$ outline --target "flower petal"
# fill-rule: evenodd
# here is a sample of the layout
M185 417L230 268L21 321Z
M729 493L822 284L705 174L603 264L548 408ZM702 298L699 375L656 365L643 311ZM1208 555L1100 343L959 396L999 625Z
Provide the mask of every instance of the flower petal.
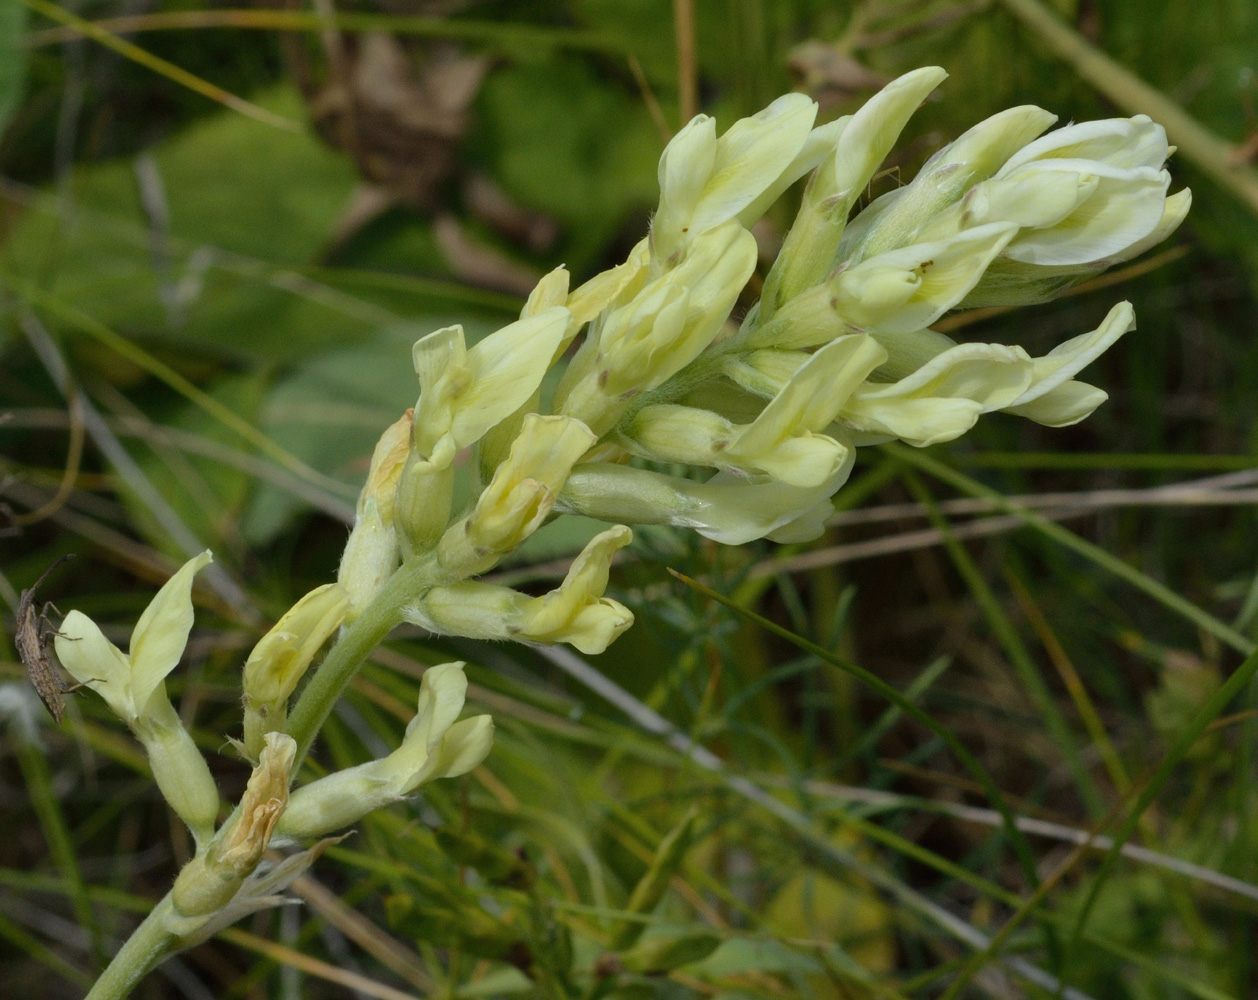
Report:
M195 574L212 561L212 553L206 550L183 565L159 591L142 614L133 631L129 653L131 665L131 690L135 708L141 713L150 695L178 663L183 654L194 616L191 598L191 590Z
M131 696L131 670L129 658L109 641L93 621L76 609L66 615L55 638L56 654L63 667L79 682L99 693L115 713L128 721L138 715Z
M1050 391L1025 404L1010 407L1005 410L1049 427L1065 427L1079 422L1087 417L1108 398L1108 394L1099 388L1077 380L1072 380L1063 383Z
M492 718L488 715L481 715L458 722L447 730L439 748L433 756L431 766L425 767L425 773L407 792L413 791L420 783L441 778L461 776L481 764L492 748L494 729Z
M424 755L430 754L461 712L465 700L468 683L464 672L465 662L455 661L426 669L421 682L417 713L407 726L404 743L422 747Z

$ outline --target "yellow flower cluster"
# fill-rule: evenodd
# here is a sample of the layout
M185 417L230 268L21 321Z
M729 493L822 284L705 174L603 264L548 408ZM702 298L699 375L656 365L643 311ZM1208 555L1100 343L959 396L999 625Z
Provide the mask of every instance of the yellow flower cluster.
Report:
M332 633L368 622L375 642L403 619L442 635L572 645L586 653L600 653L634 621L626 606L604 596L613 555L632 540L625 523L678 525L731 545L762 537L797 542L819 535L860 446L897 439L919 447L956 438L994 409L1060 427L1084 419L1107 397L1074 376L1135 324L1130 304L1117 304L1099 326L1035 358L1018 346L955 342L930 326L957 306L1039 302L1164 240L1185 217L1191 194L1168 195L1166 133L1145 117L1085 123L1046 133L1055 116L1034 106L1010 109L979 124L930 159L913 181L852 212L913 112L946 75L931 67L899 77L852 116L816 126L817 105L801 94L787 95L718 136L713 120L700 114L668 144L659 166L660 202L649 233L624 262L573 290L563 267L543 278L516 321L469 347L459 325L432 332L413 345L419 399L380 437L336 581L302 598L257 645L244 666L244 752L258 764L240 806L216 831L220 800L208 767L166 697L164 680L180 659L192 622L191 579L211 558L206 552L180 568L143 613L123 654L79 611L67 615L55 647L69 673L99 693L145 745L160 790L197 838L197 854L174 886L171 932L187 943L265 904L314 859L319 845L269 870L259 862L273 837L299 841L322 837L438 778L464 774L489 753L493 726L487 715L459 721L467 686L461 662L429 669L402 745L382 759L330 775L288 794L299 746L288 729L288 700ZM585 514L615 525L591 539L558 589L536 597L478 580L557 513ZM735 315L758 260L750 228L785 189L808 174L800 210L755 304ZM583 339L548 392L543 381L583 332Z

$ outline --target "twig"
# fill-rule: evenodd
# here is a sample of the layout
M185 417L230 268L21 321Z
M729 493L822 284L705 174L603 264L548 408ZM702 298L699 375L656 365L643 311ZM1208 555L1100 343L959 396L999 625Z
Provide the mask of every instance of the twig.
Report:
M922 809L989 826L998 827L1004 822L998 811L963 804L937 800L924 800L880 790L809 780L802 784L809 793L854 802L905 809ZM1193 863L1128 842L1122 846L1121 853L1126 857L1185 876L1253 900L1258 900L1258 886ZM1033 817L1015 815L1015 822L1019 829L1031 834L1074 844L1086 844L1098 851L1108 850L1113 844L1112 838L1102 835L1093 835L1084 829ZM789 780L775 776L766 776L758 779L768 784L787 786Z
M673 0L674 26L677 52L679 107L680 125L684 127L698 112L698 89L693 0Z

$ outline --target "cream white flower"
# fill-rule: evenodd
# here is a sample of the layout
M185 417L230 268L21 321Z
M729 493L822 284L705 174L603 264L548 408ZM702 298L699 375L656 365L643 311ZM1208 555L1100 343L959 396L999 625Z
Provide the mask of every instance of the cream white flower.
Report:
M834 511L828 500L849 477L856 450L848 446L845 462L830 479L815 488L801 488L767 480L753 481L721 471L704 483L627 466L593 463L576 467L570 476L555 508L604 520L643 524L664 524L694 529L699 534L724 544L738 545L760 538L799 541L817 537L824 520L820 510ZM833 435L842 442L845 432L837 428Z
M159 591L142 614L133 631L128 653L123 653L107 639L92 620L76 610L66 615L54 643L59 661L76 680L100 694L114 712L124 720L144 746L157 783L164 797L201 843L212 833L220 799L209 769L166 696L164 681L181 659L194 618L190 592L196 572L213 561L209 550L186 562Z
M483 640L507 640L543 643L567 642L586 654L600 653L633 622L633 614L622 604L604 596L613 554L629 543L633 535L627 527L617 526L594 537L574 561L561 586L540 597L531 597L505 587L471 581L435 587L403 610L405 619L436 634L456 635Z
M944 240L912 245L880 254L852 267L841 269L829 283L832 305L841 320L858 329L887 333L917 330L928 326L963 299L979 281L990 263L1019 232L1016 224L995 223L966 230Z
M716 413L678 405L658 405L640 410L622 436L634 453L659 460L711 466L749 476L764 474L776 481L801 488L814 488L829 480L848 460L848 445L820 433L836 419L847 398L886 357L885 351L867 335L841 337L809 356L777 388L773 397L750 424L740 425Z
M1055 122L1057 116L1040 108L1028 105L1008 109L986 119L931 156L910 183L877 198L858 215L846 229L839 253L840 258L853 264L875 255L912 243L922 242L921 229L940 211L959 200L971 186L987 179L997 172L1009 158Z
M493 722L487 714L456 722L464 704L467 687L462 661L429 668L422 677L417 713L407 727L402 744L387 757L328 775L293 792L278 825L277 835L294 840L309 840L351 825L375 809L404 798L432 780L462 775L482 763L492 746Z
M469 515L451 526L438 544L438 557L443 567L464 579L486 571L504 554L516 548L544 522L572 466L598 439L580 420L565 416L528 414L507 458L500 464Z
M76 680L100 694L117 714L130 724L141 718L154 695L164 696L163 681L181 659L194 618L190 592L195 574L213 560L208 549L184 564L163 586L141 615L133 630L128 653L124 653L111 643L91 619L76 610L67 614L55 639L57 656L64 667Z
M600 436L613 427L635 395L657 387L696 358L715 339L756 265L755 238L732 220L698 235L688 243L679 264L659 277L647 282L631 300L610 311L579 349L557 387L553 407L559 412L578 418Z
M415 342L412 359L422 389L414 414L413 447L419 459L440 469L449 466L458 451L476 442L483 434L526 402L540 384L567 330L570 315L566 308L554 306L502 328L467 349L461 325L441 329Z
M1047 355L1033 360L1033 381L1026 391L1004 410L1052 427L1068 426L1086 418L1108 397L1104 391L1073 379L1075 375L1099 356L1121 337L1135 328L1134 310L1129 302L1121 302L1114 306L1097 329L1062 343Z
M738 121L717 140L714 120L704 115L697 116L667 145L659 165L660 205L652 225L651 244L654 259L668 263L688 240L738 217L795 165L794 161L808 140L818 106L803 94L786 94L755 115Z
M1029 388L1034 378L1032 360L1021 348L990 344L960 344L940 354L913 373L893 383L867 383L849 397L840 415L843 425L866 434L866 441L897 439L921 447L954 439L969 430L983 413L1009 406Z
M927 67L905 74L890 83L858 110L838 133L834 149L817 170L806 194L800 212L768 277L761 303L762 318L768 321L781 306L809 288L822 282L832 269L850 211L921 101L948 75L939 67Z

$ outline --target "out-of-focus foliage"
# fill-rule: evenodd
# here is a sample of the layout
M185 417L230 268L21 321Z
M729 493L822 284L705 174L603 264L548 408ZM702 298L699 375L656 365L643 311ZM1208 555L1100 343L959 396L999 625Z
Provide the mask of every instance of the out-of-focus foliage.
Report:
M614 706L536 652L399 635L352 689L302 778L382 755L399 742L425 664L467 658L474 710L495 715L498 741L483 769L374 816L313 868L304 907L226 932L150 978L138 996L340 996L337 972L421 995L579 997L934 996L1060 864L1071 865L964 989L963 996L1037 996L1019 960L1097 999L1253 996L1258 839L1253 687L1231 702L1177 767L1099 895L1082 939L1072 939L1099 857L1070 858L1071 837L1114 820L1231 675L1258 629L1253 476L1258 385L1258 218L1189 164L1173 159L1174 189L1191 184L1196 202L1175 251L1113 285L1020 313L950 317L957 340L992 329L1036 355L1096 323L1116 298L1133 301L1140 327L1089 374L1111 399L1088 423L1063 431L997 418L930 458L1067 520L1070 529L1223 624L1210 630L1041 533L998 523L938 476L908 476L902 456L873 457L838 498L866 518L837 522L813 554L754 546L721 552L686 534L645 529L612 583L639 623L595 664L630 699ZM171 514L248 598L214 584L202 591L189 659L168 683L228 799L237 798L249 770L228 747L241 660L271 618L304 591L333 577L348 514L379 430L415 400L410 341L457 318L474 340L515 315L529 280L564 262L579 280L621 259L645 229L664 132L679 127L679 61L669 0L540 0L530 3L354 4L338 33L187 26L126 35L151 53L296 123L290 132L228 110L8 0L0 0L0 499L15 520L0 529L0 593L11 605L58 553L80 553L41 594L128 627L183 550ZM51 729L11 657L1 663L0 980L14 996L75 996L145 905L165 891L187 848L146 782L136 747L110 733L99 698L70 697L70 724ZM1083 83L1001 5L951 0L693 0L694 62L701 108L725 123L795 86L815 92L829 118L851 111L883 80L919 64L945 66L944 99L924 106L871 198L910 177L930 152L997 109L1035 102L1067 121L1137 113ZM1258 144L1258 7L1232 0L1057 0L1047 5L1086 39L1254 159ZM967 746L1006 798L991 803L939 738L840 670L666 576L676 568L891 683ZM388 99L389 87L434 87L455 59L485 58L468 114ZM424 197L363 180L356 163L405 164L438 147L454 151ZM588 525L535 537L513 580L547 582L589 536ZM59 492L74 435L53 352L99 416ZM976 539L951 551L922 536L921 491ZM661 876L662 841L697 806L687 846ZM1028 873L994 809L1027 816ZM137 14L134 5L99 0L70 9L91 21ZM771 249L791 222L790 194L756 234ZM718 772L678 751L681 733L724 762ZM1135 491L1229 473L1166 499ZM336 116L347 91L358 94L360 131ZM213 15L218 8L191 2L140 13ZM252 440L225 423L215 401L261 433ZM665 886L648 905L632 906L644 877ZM397 45L370 50L367 30L389 33ZM655 712L677 728L672 741L650 728ZM802 559L774 573L767 558Z

